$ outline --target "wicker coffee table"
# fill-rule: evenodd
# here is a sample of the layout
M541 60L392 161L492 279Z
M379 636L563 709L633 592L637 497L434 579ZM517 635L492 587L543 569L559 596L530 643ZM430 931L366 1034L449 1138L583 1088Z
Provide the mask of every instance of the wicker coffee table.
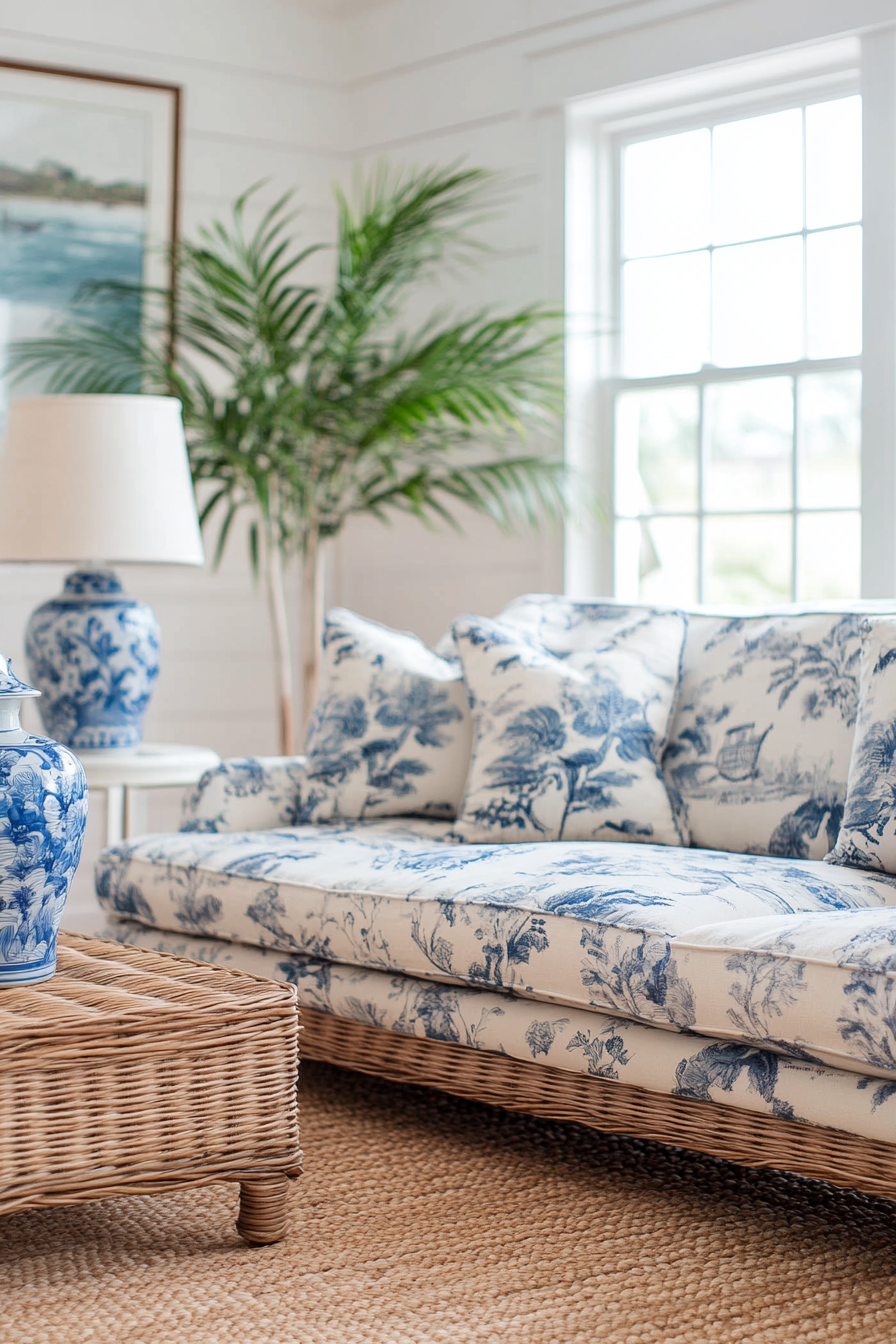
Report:
M270 1243L285 1232L288 1180L301 1174L297 1111L298 1017L293 987L238 972L79 935L61 934L57 975L39 985L0 990L0 1214L36 1206L69 1205L126 1194L149 1194L221 1181L240 1182L239 1234L250 1243Z

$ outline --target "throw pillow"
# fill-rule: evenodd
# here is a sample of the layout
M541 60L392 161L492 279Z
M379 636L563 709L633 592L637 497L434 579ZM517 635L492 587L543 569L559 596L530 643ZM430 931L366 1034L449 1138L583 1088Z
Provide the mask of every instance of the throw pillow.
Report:
M861 659L859 673L859 700L855 735L849 769L844 814L836 845L825 858L831 862L892 873L896 873L896 621L885 617L863 621Z
M797 858L822 859L835 842L840 828L855 727L863 613L792 608L753 616L727 616L702 612L689 614L680 688L663 761L664 774L680 824L696 847ZM579 648L595 637L606 623L652 609L538 594L516 598L498 618L531 631L553 652Z
M452 819L462 796L471 751L472 721L459 663L438 656L412 634L395 631L343 609L332 609L326 616L324 634L323 690L310 722L306 747L307 762L302 804L302 820L318 822L407 814Z
M629 614L624 611L602 625L601 638L593 646L558 656L544 648L535 637L502 622L467 615L452 626L475 719L475 742L467 787L454 833L467 842L616 839L679 845L686 842L677 825L660 767L678 681L686 619L678 612Z

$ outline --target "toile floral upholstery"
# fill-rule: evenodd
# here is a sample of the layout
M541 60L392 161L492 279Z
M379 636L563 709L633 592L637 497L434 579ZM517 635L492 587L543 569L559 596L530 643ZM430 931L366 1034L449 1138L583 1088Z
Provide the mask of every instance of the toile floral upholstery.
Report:
M276 950L250 947L188 934L168 933L131 921L110 921L103 935L162 952L233 967L296 985L300 1005L356 1022L412 1036L451 1043L673 1095L729 1104L747 1111L841 1129L873 1139L892 1142L896 1083L818 1064L725 1039L665 1032L611 1015L531 1001L506 993L441 983Z
M555 655L538 639L511 625L474 616L461 617L452 627L475 724L475 736L462 804L453 829L463 840L508 843L530 840L609 840L680 845L688 841L670 798L660 765L676 695L687 620L681 612L621 612L603 622L600 639L591 647Z
M836 841L844 808L857 711L863 611L818 611L787 608L778 613L732 617L695 613L689 615L677 703L662 764L672 799L694 846L788 857L823 858ZM619 604L531 595L513 601L498 619L532 633L549 650L566 655L590 644L609 619L618 619Z
M678 845L585 839L488 843L463 834L464 799L435 778L454 750L436 748L426 770L402 770L415 789L380 797L378 740L366 738L372 721L398 735L404 755L414 756L418 696L407 693L406 671L425 681L426 716L446 688L452 705L463 663L462 639L446 636L431 663L401 640L386 698L375 634L364 631L352 676L378 681L357 747L364 775L333 777L336 802L324 824L312 824L319 802L320 760L241 757L207 774L187 804L182 832L128 841L104 851L96 870L101 903L130 939L291 979L303 1003L353 1020L645 1086L893 1140L896 1103L896 879L879 840L889 843L889 786L870 788L869 764L896 716L883 674L875 682L876 705L864 705L863 634L867 608L843 611L784 611L747 618L691 613L667 729L655 732L654 780L658 766ZM628 622L654 619L654 609L533 595L511 604L498 619L573 668ZM433 802L447 818L373 813L427 811ZM882 644L874 653L881 675L892 661Z
M453 819L462 797L470 755L472 724L469 703L458 663L429 650L417 636L388 628L337 607L328 612L324 624L322 690L308 729L306 774L300 802L302 819L314 823L405 814Z
M896 962L896 878L808 861L608 842L465 845L452 843L449 823L396 819L226 834L191 832L147 837L105 850L98 865L98 896L105 910L162 928L263 946L371 969L493 989L548 1003L610 1013L668 1030L704 1032L872 1074L896 1077L896 1042L892 1030L890 961ZM818 978L824 999L820 1013L813 985ZM856 975L867 988L856 994Z

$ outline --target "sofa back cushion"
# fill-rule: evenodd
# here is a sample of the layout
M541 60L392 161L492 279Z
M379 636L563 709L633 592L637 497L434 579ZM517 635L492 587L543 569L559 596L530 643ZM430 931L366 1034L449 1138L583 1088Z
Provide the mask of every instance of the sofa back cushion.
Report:
M795 858L823 858L836 840L842 816L856 718L862 618L855 614L789 612L730 619L696 614L690 617L678 705L664 761L666 776L685 810L694 846Z
M834 844L840 827L855 726L863 615L854 611L816 612L786 609L778 613L733 617L698 611L689 613L679 692L663 762L666 781L692 846L796 858L822 858ZM594 639L606 619L646 608L603 601L579 601L542 595L528 595L510 604L499 618L536 633L545 645L562 652Z
M459 663L438 656L413 634L395 631L341 608L328 611L324 628L323 687L309 726L306 749L307 757L300 812L302 822L323 822L404 814L453 819L462 796L471 751L472 721Z
M827 857L828 861L896 874L896 618L882 617L864 621L858 716L849 773L845 813L836 846Z

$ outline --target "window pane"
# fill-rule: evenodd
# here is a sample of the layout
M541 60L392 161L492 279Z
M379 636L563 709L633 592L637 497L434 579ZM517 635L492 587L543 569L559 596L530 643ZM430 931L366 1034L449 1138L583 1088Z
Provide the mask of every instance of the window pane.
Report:
M789 377L708 386L705 391L706 440L707 444L704 491L705 509L715 511L738 511L773 507L790 508L792 496L793 394Z
M859 354L862 348L862 228L856 226L808 236L807 241L807 341L809 358L829 358Z
M806 201L807 227L811 229L859 220L862 216L862 155L861 132L862 107L860 96L856 96L806 107Z
M798 449L797 496L800 507L859 507L861 498L860 462L861 422L861 374L857 371L806 375L798 383Z
M614 537L614 591L616 596L627 601L638 601L640 597L640 580L642 564L642 550L647 550L646 563L649 567L651 560L649 549L644 547L644 528L642 522L635 520L621 520L616 523Z
M790 515L743 515L708 518L704 522L705 575L704 600L710 603L753 605L789 601L791 592L792 521Z
M861 543L861 525L859 512L797 515L797 597L802 600L854 598L860 594Z
M699 402L697 389L688 387L621 394L617 401L616 424L616 513L622 516L634 516L642 513L696 511L698 503L698 420Z
M717 126L713 130L712 164L713 176L713 233L715 242L724 243L800 231L803 225L802 178L802 112L794 109Z
M694 518L656 518L648 520L625 520L617 522L615 532L615 596L630 601L652 601L675 604L696 602L698 595L698 520Z
M801 358L803 349L803 291L802 238L794 237L720 249L713 255L713 363L723 367L789 362Z
M694 518L655 518L645 523L655 562L642 576L639 596L642 601L673 604L682 603L695 603L698 599L698 521Z
M623 293L624 373L629 376L646 376L697 371L708 358L709 298L709 253L699 252L675 257L629 262L623 268Z
M710 190L710 133L707 128L630 145L623 154L623 253L627 256L640 256L689 250L706 246L709 240Z

